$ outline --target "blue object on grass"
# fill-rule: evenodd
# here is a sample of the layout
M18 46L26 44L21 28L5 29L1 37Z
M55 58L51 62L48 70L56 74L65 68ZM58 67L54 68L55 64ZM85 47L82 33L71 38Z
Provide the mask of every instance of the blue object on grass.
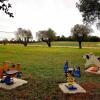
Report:
M68 89L72 91L76 90L78 89L74 86L73 85L69 86L65 85Z
M80 70L80 66L78 66L77 69L74 69L74 76L80 78L81 76Z
M68 64L67 60L64 64L64 72L67 73L68 71Z
M9 74L8 77L7 75L3 81L2 79L2 83L6 83L8 85L13 84L13 80Z

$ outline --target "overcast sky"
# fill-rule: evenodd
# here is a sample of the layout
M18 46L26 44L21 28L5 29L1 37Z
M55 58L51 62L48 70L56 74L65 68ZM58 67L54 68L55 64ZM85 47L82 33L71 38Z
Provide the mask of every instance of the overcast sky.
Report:
M57 34L58 35L62 36L60 35L69 36L71 34L70 31L72 27L76 24L82 24L82 18L80 13L76 7L75 4L78 0L9 0L12 5L12 8L9 10L14 13L14 18L11 18L7 15L4 12L0 11L0 31L15 32L19 27L31 30L34 38L35 38L35 33L39 31L40 30L46 30L51 27ZM10 38L14 37L13 33L4 33L0 32L0 38ZM95 35L100 36L100 35L99 31L96 31L96 29L93 35Z

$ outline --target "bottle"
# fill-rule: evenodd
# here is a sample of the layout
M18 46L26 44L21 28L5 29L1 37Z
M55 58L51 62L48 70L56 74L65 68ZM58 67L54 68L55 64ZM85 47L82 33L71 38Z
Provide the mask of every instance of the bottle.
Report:
M68 71L68 61L65 61L64 66L64 72L67 73Z

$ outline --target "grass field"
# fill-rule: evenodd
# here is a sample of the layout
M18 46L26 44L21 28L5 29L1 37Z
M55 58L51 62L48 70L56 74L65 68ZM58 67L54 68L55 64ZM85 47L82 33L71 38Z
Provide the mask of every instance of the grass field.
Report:
M52 46L54 47L55 46L67 47L65 46L70 47L78 47L78 42L60 42L56 41L58 42L52 42ZM95 48L100 47L100 42L82 42L82 46L85 47L97 47ZM46 46L48 45L44 42L41 42L32 44L34 46Z
M63 68L64 62L65 60L69 60L70 63L69 63L72 67L76 65L79 65L81 68L81 73L82 77L79 79L77 79L78 83L83 84L81 83L90 82L90 83L93 82L99 84L100 84L100 75L95 75L87 73L84 72L84 68L85 60L81 56L87 53L93 52L95 55L100 56L100 50L99 45L95 45L100 43L88 43L89 46L92 45L92 47L96 47L96 48L88 48L78 49L77 43L74 42L73 41L71 45L70 41L69 43L62 42L56 43L58 42L54 43L54 46L62 46L61 43L64 46L67 44L69 46L74 46L72 45L74 43L75 46L77 46L77 48L70 47L54 47L49 48L45 46L35 47L37 46L31 46L25 47L22 45L9 45L3 46L5 45L0 45L0 65L1 67L4 61L8 61L16 63L21 63L23 74L24 72L24 80L25 78L28 82L28 84L21 87L19 87L16 89L11 90L10 92L5 90L0 89L0 100L46 100L43 98L50 97L51 99L52 100L63 100L61 93L60 89L59 91L58 83L62 82L66 82L66 77L65 79ZM100 93L100 88L97 89L93 91L95 91L95 93ZM84 42L84 46L88 45L85 43ZM40 44L34 44L37 45L42 45ZM96 49L97 47L98 49Z

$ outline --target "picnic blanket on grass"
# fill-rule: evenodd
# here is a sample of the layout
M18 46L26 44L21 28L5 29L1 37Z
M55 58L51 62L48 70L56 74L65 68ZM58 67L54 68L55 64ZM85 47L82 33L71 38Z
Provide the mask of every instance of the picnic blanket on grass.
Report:
M9 90L15 88L24 84L27 84L27 81L21 79L15 78L13 78L14 82L12 85L7 85L4 83L0 83L0 88L3 88ZM1 79L0 78L0 80L1 80Z
M66 94L66 93L70 94L81 93L86 93L86 90L78 84L75 82L74 85L77 89L78 90L70 90L65 86L69 84L65 83L61 83L59 84L59 88L60 88L62 92Z

